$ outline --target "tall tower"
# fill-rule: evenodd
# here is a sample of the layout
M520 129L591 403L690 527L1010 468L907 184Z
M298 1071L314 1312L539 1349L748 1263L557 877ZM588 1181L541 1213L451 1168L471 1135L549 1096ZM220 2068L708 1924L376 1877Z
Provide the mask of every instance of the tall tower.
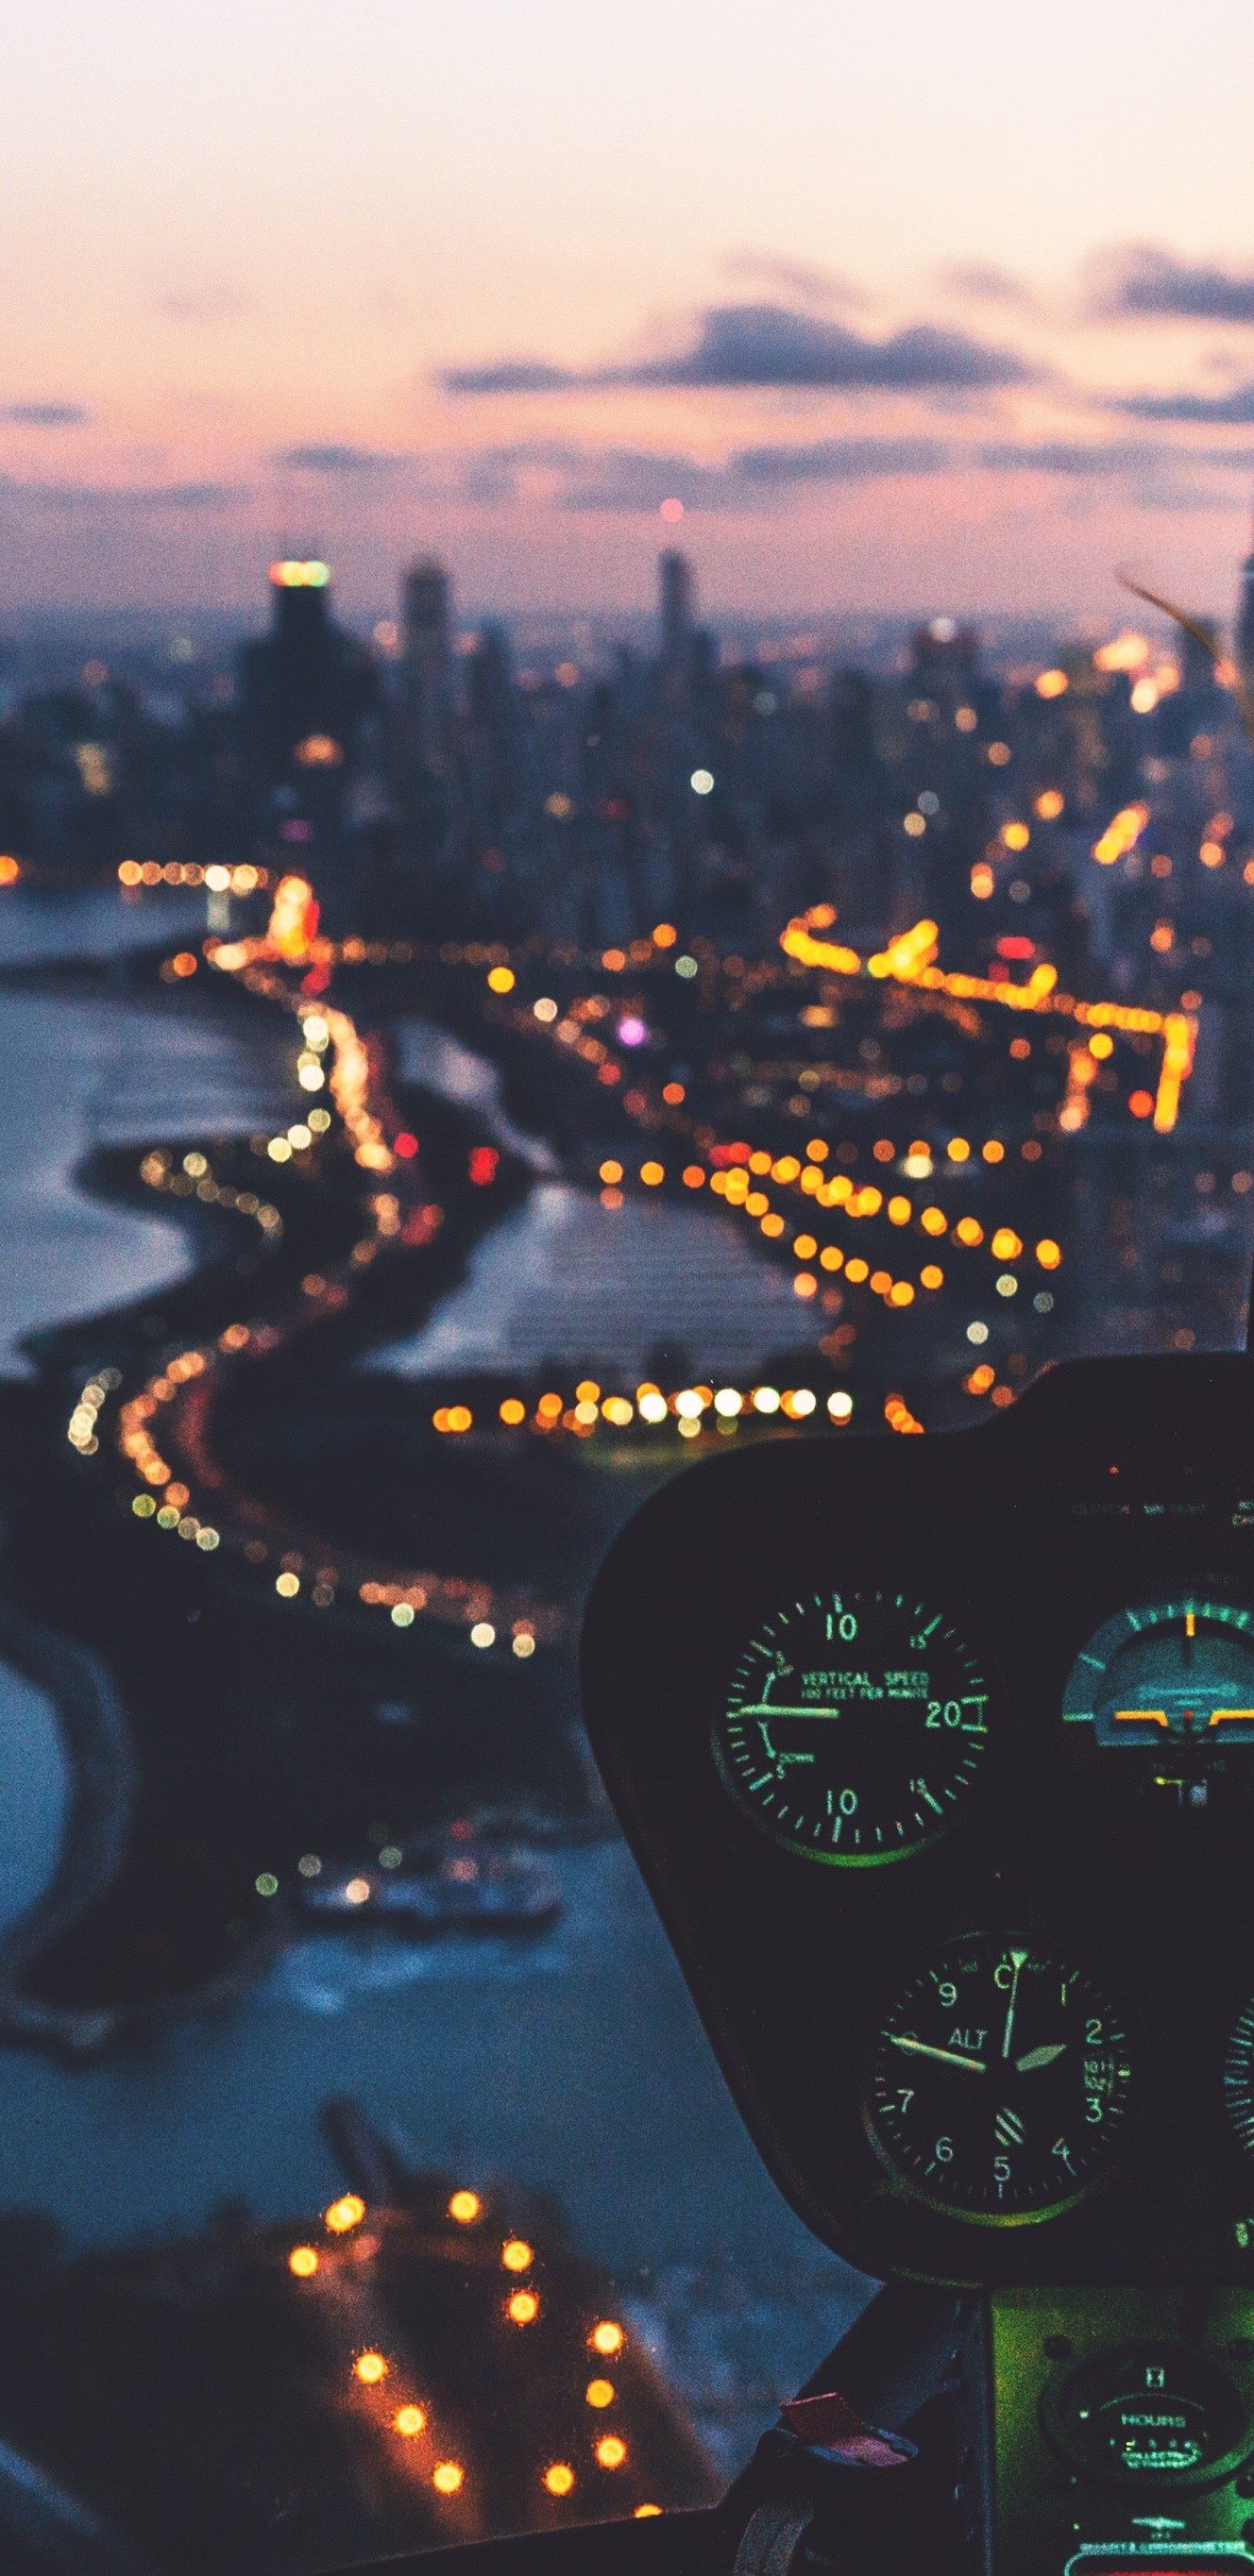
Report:
M405 575L403 591L403 649L402 682L408 764L413 774L440 775L447 769L453 708L453 667L450 638L450 584L442 564L429 558L416 561Z
M280 559L270 566L271 626L269 635L245 647L241 659L242 707L250 777L256 792L265 793L289 778L304 746L313 741L332 745L327 765L338 766L344 757L349 711L344 702L345 659L341 639L329 616L329 569L323 561L305 557Z
M1242 582L1234 634L1234 658L1247 688L1254 688L1254 550L1245 559L1242 570Z
M686 700L690 684L693 646L694 580L690 561L678 551L664 551L660 558L660 660L665 692L672 704L680 705Z

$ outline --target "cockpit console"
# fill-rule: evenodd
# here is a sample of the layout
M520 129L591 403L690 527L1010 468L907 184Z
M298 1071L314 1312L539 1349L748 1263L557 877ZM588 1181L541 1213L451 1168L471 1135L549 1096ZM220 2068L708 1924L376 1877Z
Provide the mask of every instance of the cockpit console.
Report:
M1254 1359L1188 1357L1064 1364L986 1426L922 1439L830 1438L744 1445L662 1489L620 1536L594 1588L583 1639L584 1697L593 1748L734 2095L776 2183L824 2242L931 2316L948 2296L955 2324L933 2407L965 2388L970 2421L934 2566L1041 2576L1184 2576L1254 2563Z

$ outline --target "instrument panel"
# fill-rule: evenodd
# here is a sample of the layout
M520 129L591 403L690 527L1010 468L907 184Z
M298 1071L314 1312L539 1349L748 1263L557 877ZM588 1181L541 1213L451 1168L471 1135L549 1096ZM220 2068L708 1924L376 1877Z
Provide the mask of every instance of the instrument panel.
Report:
M740 2107L776 2180L817 2234L866 2272L960 2283L1254 2281L1254 1360L1227 1357L1070 1363L1045 1374L1016 1407L979 1429L912 1440L833 1436L756 1445L692 1470L652 1499L618 1540L595 1586L584 1629L583 1696L595 1753Z

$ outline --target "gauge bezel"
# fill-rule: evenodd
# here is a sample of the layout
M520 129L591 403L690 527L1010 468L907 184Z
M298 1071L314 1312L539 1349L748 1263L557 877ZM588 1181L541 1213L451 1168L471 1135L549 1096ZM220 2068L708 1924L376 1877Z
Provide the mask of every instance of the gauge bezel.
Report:
M903 1618L934 1617L972 1665L972 1677L983 1694L985 1726L972 1777L965 1783L952 1808L937 1823L889 1849L877 1851L832 1851L780 1829L746 1792L726 1754L720 1735L729 1718L738 1713L730 1707L730 1691L745 1657L760 1638L765 1624L785 1612L789 1604L773 1597L741 1631L734 1653L723 1669L713 1703L708 1732L713 1765L722 1790L767 1843L779 1851L843 1872L877 1871L917 1857L946 1842L965 1823L985 1784L990 1751L996 1734L997 1683L990 1654L971 1640L946 1609L929 1600L911 1596L912 1586L856 1580L848 1583L818 1581L800 1586L795 1607L827 1609L836 1597L901 1611Z
M982 2211L962 2207L916 2181L893 2157L877 2132L871 2093L877 2059L885 2039L887 2022L898 2000L932 1966L971 1943L1007 1945L1021 1941L1059 1965L1069 1964L1062 1949L1019 1925L956 1931L937 1944L934 1954L906 1980L895 1981L891 1997L880 2012L864 2053L859 2083L859 2103L863 2132L878 2164L891 2181L896 2198L921 2206L958 2227L1006 2232L1050 2223L1068 2214L1107 2186L1126 2159L1134 2138L1141 2088L1139 2059L1142 2052L1136 2016L1119 2001L1117 2007L1134 2063L1118 2131L1094 2169L1077 2182L1075 2188L1039 2207L1012 2211ZM1105 2001L1105 1989L1094 1981Z
M1079 2356L1045 2388L1040 2401L1041 2427L1053 2451L1083 2477L1124 2495L1166 2489L1173 2493L1198 2492L1224 2484L1249 2454L1254 2427L1240 2387L1214 2351L1195 2347L1182 2337L1150 2335L1103 2346ZM1212 2380L1211 2398L1227 2415L1225 2445L1191 2467L1135 2472L1104 2453L1098 2443L1076 2429L1072 2411L1080 2397L1100 2391L1103 2373L1108 2383L1145 2365L1149 2360L1181 2365Z

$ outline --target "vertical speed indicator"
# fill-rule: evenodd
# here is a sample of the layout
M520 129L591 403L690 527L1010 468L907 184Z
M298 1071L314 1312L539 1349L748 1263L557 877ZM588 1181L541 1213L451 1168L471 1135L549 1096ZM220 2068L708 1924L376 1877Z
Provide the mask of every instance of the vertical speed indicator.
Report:
M867 1867L905 1858L947 1831L978 1776L987 1740L989 1690L972 1650L939 1610L905 1592L845 1590L805 1594L763 1618L743 1648L713 1731L714 1756L726 1787L764 1832L792 1850L836 1866Z

